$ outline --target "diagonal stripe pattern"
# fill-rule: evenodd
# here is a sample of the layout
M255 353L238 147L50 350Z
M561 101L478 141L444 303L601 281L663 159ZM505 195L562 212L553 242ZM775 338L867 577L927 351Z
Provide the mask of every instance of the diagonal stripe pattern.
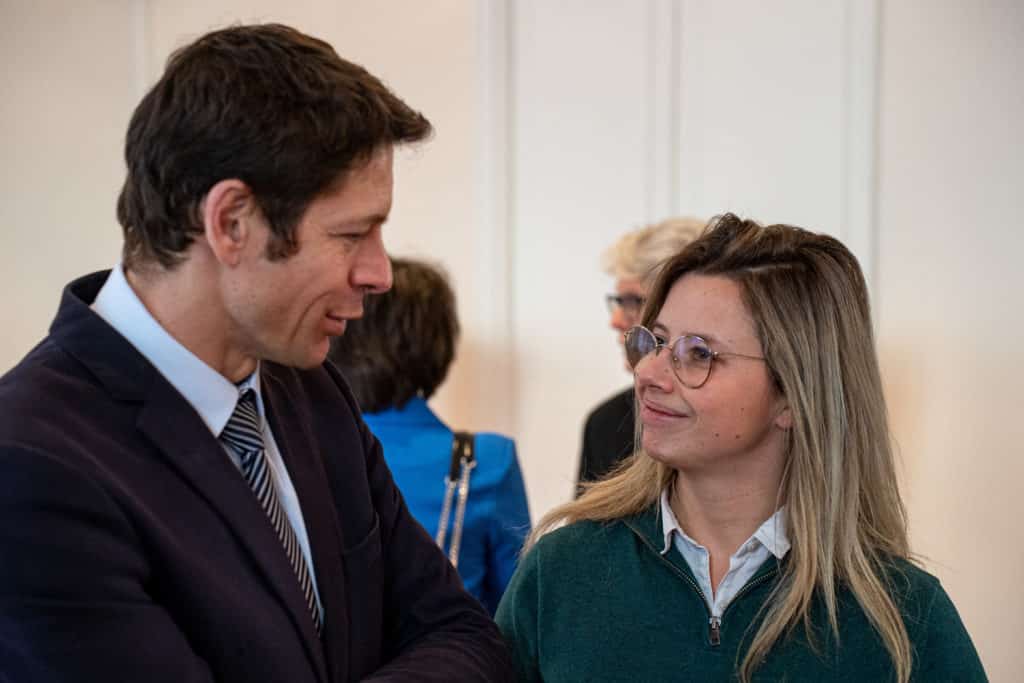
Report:
M322 627L319 609L307 564L293 529L279 502L265 453L254 392L249 388L241 396L234 412L220 435L220 440L231 448L240 458L242 474L252 489L283 545L287 556L296 575L318 634Z

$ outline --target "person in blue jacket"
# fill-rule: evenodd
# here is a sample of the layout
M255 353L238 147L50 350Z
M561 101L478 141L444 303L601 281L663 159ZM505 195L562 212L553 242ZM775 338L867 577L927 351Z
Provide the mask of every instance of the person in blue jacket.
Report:
M444 379L453 360L459 333L455 296L442 271L417 260L393 258L393 287L384 294L366 297L363 318L349 321L344 335L335 340L330 355L350 383L371 430L382 443L385 458L413 516L437 539L453 448L454 433L426 404ZM515 568L522 545L531 528L526 494L513 440L495 433L476 433L473 440L475 466L468 472L469 487L460 535L456 520L459 492L455 491L446 514L444 550L451 556L452 537L462 536L453 559L467 589L493 614Z

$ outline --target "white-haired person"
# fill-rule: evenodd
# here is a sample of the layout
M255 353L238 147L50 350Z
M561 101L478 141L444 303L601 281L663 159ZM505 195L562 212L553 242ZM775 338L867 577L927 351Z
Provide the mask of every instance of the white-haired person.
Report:
M981 663L956 609L936 578L918 566L908 546L906 512L899 492L864 278L854 256L837 239L781 224L764 227L726 213L662 268L638 325L627 332L625 349L634 373L639 415L639 450L628 466L542 518L495 617L511 647L521 681L971 681L987 680Z
M604 269L614 280L614 293L606 295L610 326L616 331L619 344L623 342L625 333L639 321L639 316L658 267L696 237L705 226L706 221L690 217L675 217L631 231L618 239L604 254ZM634 451L634 391L631 385L607 399L592 410L585 420L577 480L580 485L600 479Z

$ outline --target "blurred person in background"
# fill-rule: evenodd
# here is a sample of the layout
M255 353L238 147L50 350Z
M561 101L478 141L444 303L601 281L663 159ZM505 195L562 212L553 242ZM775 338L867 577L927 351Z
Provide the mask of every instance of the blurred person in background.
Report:
M956 609L937 579L917 565L908 545L907 519L898 484L864 278L854 256L837 239L785 225L761 226L726 213L661 269L638 324L626 334L625 351L634 374L640 412L640 449L628 465L542 518L495 617L513 650L521 682L697 680L702 681L986 681L984 670Z
M707 221L689 217L676 217L623 234L604 254L604 270L615 279L614 293L605 296L610 316L610 326L617 332L617 340L621 344L627 331L636 324L659 265L675 254L700 234ZM609 398L592 410L585 420L579 464L577 494L582 490L582 484L599 480L634 451L634 390L631 386Z
M370 428L383 445L384 456L413 516L442 544L470 592L493 614L510 578L530 525L526 494L513 440L495 433L477 433L460 446L452 430L426 404L444 380L453 360L460 330L454 293L440 270L420 261L397 258L392 260L393 286L387 293L366 298L363 318L350 322L345 335L334 342L330 355L349 381ZM472 447L472 461L459 466L462 448Z

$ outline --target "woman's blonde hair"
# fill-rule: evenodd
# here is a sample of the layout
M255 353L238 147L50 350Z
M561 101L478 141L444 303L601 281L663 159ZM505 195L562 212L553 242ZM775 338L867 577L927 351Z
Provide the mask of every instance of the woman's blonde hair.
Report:
M706 220L690 217L674 217L632 231L620 237L603 255L604 270L610 275L617 278L638 280L645 288L651 285L661 265L676 254L687 244L698 236L706 225Z
M886 569L892 558L910 559L905 508L899 493L864 278L855 257L836 239L786 225L761 226L728 213L712 220L704 234L672 258L659 273L643 313L644 325L651 326L674 283L688 273L726 276L739 283L772 373L794 416L784 479L787 531L792 546L780 580L763 611L764 617L739 667L740 680L747 681L776 641L799 623L804 624L810 643L814 643L810 609L815 596L823 600L833 632L838 635L837 595L840 584L851 591L889 651L899 682L909 680L912 656L906 629L892 595ZM590 485L580 498L551 511L537 524L528 544L553 527L582 520L606 521L637 514L655 504L663 490L674 482L676 471L650 458L639 448L642 426L637 424L637 452L606 479Z

